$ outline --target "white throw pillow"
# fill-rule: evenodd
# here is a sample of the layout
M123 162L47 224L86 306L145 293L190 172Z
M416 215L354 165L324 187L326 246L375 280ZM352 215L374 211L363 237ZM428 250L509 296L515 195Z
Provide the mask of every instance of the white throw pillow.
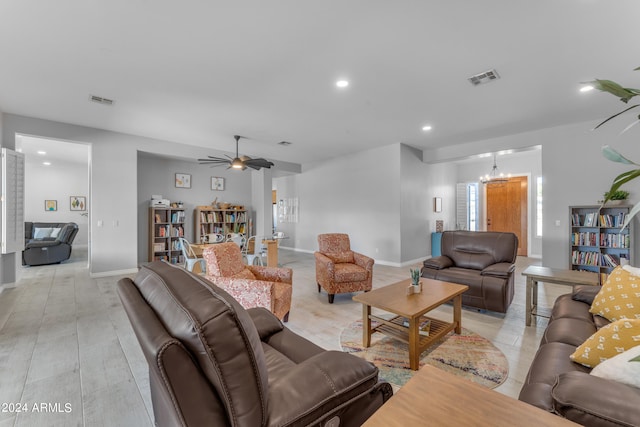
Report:
M624 265L621 267L632 275L636 276L640 276L640 268L638 267L632 267L631 265L628 264Z
M61 230L61 228L52 228L52 231L50 235L51 238L57 238Z
M629 361L634 358L640 356L640 344L624 352L606 360L598 364L591 372L592 375L622 383L633 387L640 388L640 361Z
M40 228L36 227L35 230L34 235L34 239L41 239L45 238L50 237L52 232L53 228Z

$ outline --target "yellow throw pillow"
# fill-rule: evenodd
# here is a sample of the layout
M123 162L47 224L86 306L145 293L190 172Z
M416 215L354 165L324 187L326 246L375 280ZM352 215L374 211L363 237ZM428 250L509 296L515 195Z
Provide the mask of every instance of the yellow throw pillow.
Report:
M640 344L640 319L621 319L603 327L586 340L569 358L573 361L592 368L596 366L601 362L617 355Z
M616 267L608 277L606 282L594 299L590 309L590 313L602 316L612 322L621 319L640 319L640 277L633 275L621 267Z

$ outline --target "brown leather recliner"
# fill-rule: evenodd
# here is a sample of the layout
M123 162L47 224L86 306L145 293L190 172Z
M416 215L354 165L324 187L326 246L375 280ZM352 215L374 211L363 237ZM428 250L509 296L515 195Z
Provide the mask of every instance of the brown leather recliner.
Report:
M518 240L514 233L499 232L444 231L442 235L441 246L441 256L436 257L425 260L421 272L422 277L462 284L469 286L469 290L462 295L462 301L464 305L497 312L506 313L514 297L514 280L515 262L517 254Z
M126 278L118 281L118 292L149 365L150 386L156 426L298 426L307 425L330 426L359 426L392 395L389 383L378 381L378 369L369 362L347 353L324 350L287 329L274 315L264 308L245 309L227 293L210 282L181 268L158 261L144 266L134 280Z

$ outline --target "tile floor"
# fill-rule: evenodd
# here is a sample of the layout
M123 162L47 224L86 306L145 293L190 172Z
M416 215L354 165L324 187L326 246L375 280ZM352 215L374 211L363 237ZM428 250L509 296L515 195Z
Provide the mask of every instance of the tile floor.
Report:
M115 291L116 282L121 276L93 279L89 278L85 253L75 251L72 260L59 265L23 268L18 286L0 293L0 413L0 426L153 426L153 414L148 383L147 365ZM280 249L280 262L294 270L294 296L288 327L325 348L340 350L339 335L344 327L361 316L361 306L351 300L351 294L337 295L334 304L328 305L326 292L318 293L315 281L315 267L313 255ZM524 327L524 280L520 273L529 264L539 264L539 260L519 258L517 263L515 299L506 316L463 308L463 326L489 339L507 355L510 364L509 379L495 390L513 397L517 397L547 321L539 317L535 326ZM409 267L400 268L376 265L374 269L374 287L378 287L409 277ZM540 286L539 305L550 307L558 295L570 291L567 287L549 284ZM451 306L444 306L433 312L434 316L450 320Z

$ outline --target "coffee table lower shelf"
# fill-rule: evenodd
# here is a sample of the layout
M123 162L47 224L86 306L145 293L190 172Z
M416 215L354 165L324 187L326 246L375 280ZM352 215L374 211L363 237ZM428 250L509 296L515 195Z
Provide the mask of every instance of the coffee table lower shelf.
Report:
M385 335L409 344L409 328L402 324L407 319L401 316L397 316L391 319L386 319L373 315L369 315L370 320L380 323L375 327L373 327L371 332L379 332ZM434 342L443 337L455 328L454 324L436 319L426 316L422 316L417 323L427 320L431 321L428 336L419 334L418 347L419 354L427 348Z

